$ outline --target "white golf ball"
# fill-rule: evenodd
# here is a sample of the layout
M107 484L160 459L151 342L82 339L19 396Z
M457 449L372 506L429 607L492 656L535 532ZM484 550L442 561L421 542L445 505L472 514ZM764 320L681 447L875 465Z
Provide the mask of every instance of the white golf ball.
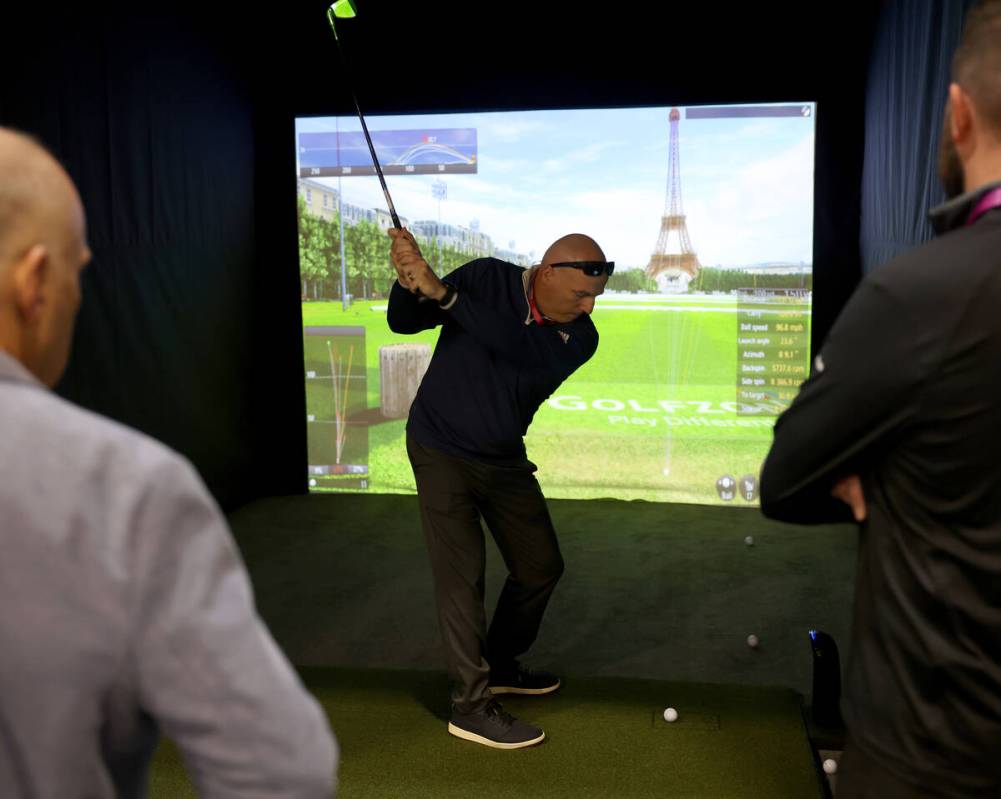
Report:
M825 759L823 763L823 769L826 774L831 775L837 773L838 766L837 762L833 759Z
M314 487L317 485L317 481L314 479L310 479L309 482L310 487Z
M665 709L663 714L665 721L673 723L678 719L678 712L673 707L669 707Z
M754 537L749 535L745 537L744 542L749 547L754 545Z
M752 634L747 637L747 645L751 648L757 648L759 644L759 640L757 636Z

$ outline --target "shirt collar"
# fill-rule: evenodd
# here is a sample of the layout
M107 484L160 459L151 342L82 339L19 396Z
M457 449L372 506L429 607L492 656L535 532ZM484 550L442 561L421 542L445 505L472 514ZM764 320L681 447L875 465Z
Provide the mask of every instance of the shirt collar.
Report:
M534 277L529 287L529 299L530 313L535 323L540 326L555 325L557 321L545 316L540 309L535 298L534 289Z
M958 196L933 208L929 213L929 218L937 235L941 235L965 225L970 215L982 197L987 193L1001 186L1001 179L984 185L974 190Z
M534 320L531 308L531 301L529 295L534 277L538 269L537 265L524 270L522 277L526 311L524 323L526 325L532 324Z
M0 380L32 384L37 386L44 387L42 383L22 364L11 355L0 348Z

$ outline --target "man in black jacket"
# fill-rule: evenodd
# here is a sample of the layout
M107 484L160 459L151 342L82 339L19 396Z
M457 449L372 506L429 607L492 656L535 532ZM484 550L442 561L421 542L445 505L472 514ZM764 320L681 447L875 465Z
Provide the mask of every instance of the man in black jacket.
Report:
M931 212L939 238L886 264L863 281L835 323L794 403L776 424L774 442L762 472L761 504L767 516L803 524L855 519L861 526L851 652L846 667L843 713L849 732L838 781L839 797L1001 797L1001 458L1001 219L1001 0L986 0L972 8L953 65L940 170L950 201Z
M546 694L560 687L556 675L524 669L517 660L534 642L546 606L564 566L546 504L522 441L537 408L560 384L593 355L599 336L589 316L613 269L594 240L577 233L559 239L546 252L540 264L527 270L489 257L469 262L440 281L422 257L410 232L393 229L392 259L399 276L389 297L388 322L392 331L407 334L443 325L433 357L412 406L407 427L407 446L415 477L432 568L440 626L453 685L450 734L502 750L539 744L544 738L543 730L515 719L501 709L495 693ZM488 631L484 607L485 549L480 517L487 524L510 571Z

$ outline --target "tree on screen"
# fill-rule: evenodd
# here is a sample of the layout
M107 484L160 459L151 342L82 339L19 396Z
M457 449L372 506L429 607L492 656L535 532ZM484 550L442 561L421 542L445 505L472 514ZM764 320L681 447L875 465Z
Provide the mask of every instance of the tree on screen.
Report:
M297 205L299 240L300 273L302 282L302 299L318 299L326 294L326 284L339 276L340 256L340 244L338 218L336 212L331 220L309 213L306 207L304 199L300 197Z

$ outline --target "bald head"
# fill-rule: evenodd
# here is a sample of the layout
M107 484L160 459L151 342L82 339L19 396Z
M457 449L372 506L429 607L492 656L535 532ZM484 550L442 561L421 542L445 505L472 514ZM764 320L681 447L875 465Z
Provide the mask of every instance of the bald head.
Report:
M69 356L73 327L80 300L79 274L91 257L86 241L84 213L77 191L67 173L43 147L22 133L0 127L0 348L12 355L47 385L54 385L62 374Z
M40 145L27 135L0 127L0 226L0 269L24 249L51 236L66 231L65 215L72 212L79 199L71 180L59 163Z
M534 279L534 290L539 310L552 321L568 322L593 311L595 299L603 292L608 278L605 274L592 276L579 269L555 266L575 262L606 261L605 255L596 242L589 236L577 232L557 239L545 252Z
M573 261L602 261L606 260L603 252L596 242L589 236L578 233L572 233L557 239L546 251L541 262L544 265L555 263Z

